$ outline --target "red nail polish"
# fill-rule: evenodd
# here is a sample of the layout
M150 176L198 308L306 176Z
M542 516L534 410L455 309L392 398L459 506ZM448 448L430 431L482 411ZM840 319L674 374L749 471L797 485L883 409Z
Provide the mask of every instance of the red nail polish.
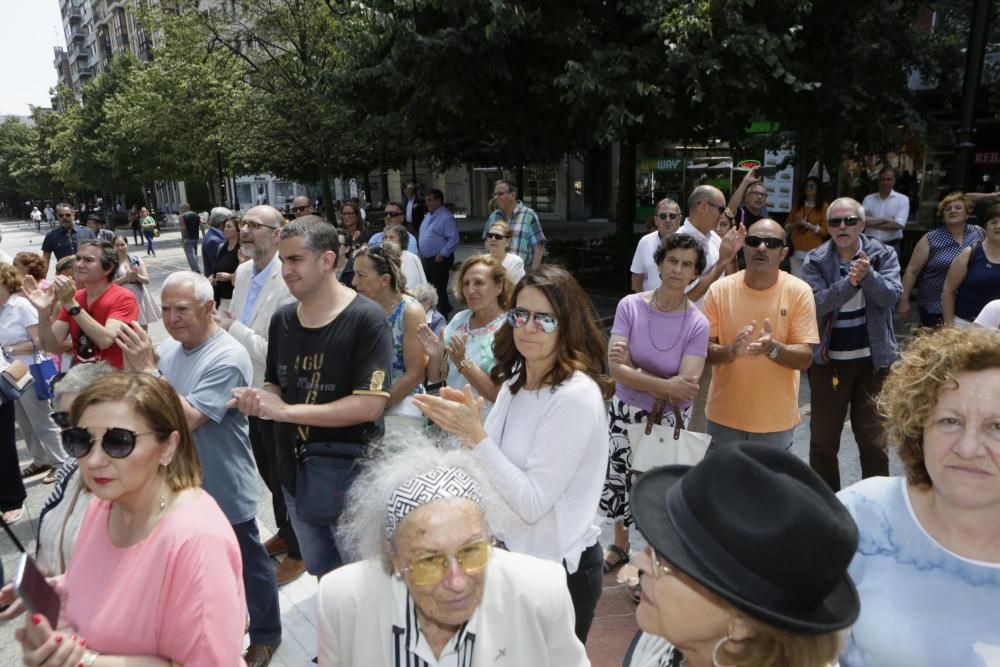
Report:
M36 614L32 615L31 620L34 625L39 625L41 622L41 617L39 614Z
M77 667L85 667L84 663L82 661L78 663Z
M63 637L62 635L56 635L55 638L55 643L58 644L56 645L61 644Z
M79 641L80 645L82 648L86 648L87 644L87 642L86 640L81 638Z

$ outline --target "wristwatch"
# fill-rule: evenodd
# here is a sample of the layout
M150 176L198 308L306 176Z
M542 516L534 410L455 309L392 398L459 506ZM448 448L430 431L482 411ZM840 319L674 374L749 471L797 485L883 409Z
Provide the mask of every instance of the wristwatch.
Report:
M75 317L77 315L83 310L79 305L75 305L67 309L68 314Z
M772 360L776 360L780 353L781 347L780 343L775 342L774 347L767 353L767 357Z
M463 369L470 369L475 366L474 362L468 357L465 357L460 363L460 367Z

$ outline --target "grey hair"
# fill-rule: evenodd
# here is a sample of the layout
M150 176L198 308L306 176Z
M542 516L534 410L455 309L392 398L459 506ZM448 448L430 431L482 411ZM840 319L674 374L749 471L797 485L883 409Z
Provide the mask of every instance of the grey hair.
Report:
M830 216L830 212L834 206L840 205L853 207L855 214L863 221L865 221L865 210L861 203L850 197L839 197L829 204L827 211L827 219L829 222Z
M692 210L698 202L711 200L716 194L722 195L721 191L713 185L698 185L692 192L688 200L688 211Z
M58 407L63 397L67 394L75 394L81 392L96 380L110 373L115 372L114 368L105 362L75 364L53 385L53 404Z
M338 547L351 560L380 558L387 573L391 572L390 558L393 547L386 539L384 529L388 502L393 492L405 482L415 476L437 467L459 468L477 483L482 493L483 516L487 532L498 531L511 524L512 512L499 497L470 453L466 450L450 448L448 444L437 444L417 429L407 429L403 432L387 434L372 457L365 461L361 471L351 487L345 503L346 508L340 519L337 533Z
M431 308L435 308L437 306L439 299L436 289L430 283L424 283L413 287L412 286L411 291L415 298L422 303L426 301L430 303Z
M202 274L187 270L185 271L179 271L169 274L164 280L162 284L161 293L168 288L185 284L190 284L193 288L195 297L199 302L214 301L214 291L209 279Z
M209 217L209 224L213 227L218 228L222 227L226 220L232 218L234 214L229 208L219 206L219 207L212 208Z
M289 238L301 237L306 248L315 253L333 252L340 256L339 236L336 227L317 215L307 215L292 221L281 228L280 239L285 240Z
M661 207L669 205L675 206L680 210L680 205L675 201L668 197L666 197L657 202L656 207L657 210Z

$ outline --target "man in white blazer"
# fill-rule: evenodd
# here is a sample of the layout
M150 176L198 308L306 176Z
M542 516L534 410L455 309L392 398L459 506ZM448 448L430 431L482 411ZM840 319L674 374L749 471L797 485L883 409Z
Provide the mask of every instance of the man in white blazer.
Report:
M281 262L277 252L279 233L284 218L279 210L269 205L259 205L249 210L243 218L240 229L242 250L252 261L242 263L236 270L231 311L224 311L217 316L218 323L248 350L253 364L252 386L258 388L263 386L270 320L278 308L294 300L282 277ZM288 553L278 566L276 574L278 587L293 580L305 571L298 543L289 519L277 475L273 422L250 416L249 421L251 442L258 470L272 494L273 509L278 529L278 533L264 544L271 557Z

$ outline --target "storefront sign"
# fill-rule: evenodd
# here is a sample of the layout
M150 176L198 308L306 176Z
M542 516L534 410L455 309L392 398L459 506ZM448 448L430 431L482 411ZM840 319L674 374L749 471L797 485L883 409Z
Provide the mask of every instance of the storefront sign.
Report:
M1000 164L1000 150L994 150L977 150L974 154L974 165L995 165Z
M673 158L669 159L663 158L650 158L639 161L638 171L682 171L684 167L684 162L683 158Z

